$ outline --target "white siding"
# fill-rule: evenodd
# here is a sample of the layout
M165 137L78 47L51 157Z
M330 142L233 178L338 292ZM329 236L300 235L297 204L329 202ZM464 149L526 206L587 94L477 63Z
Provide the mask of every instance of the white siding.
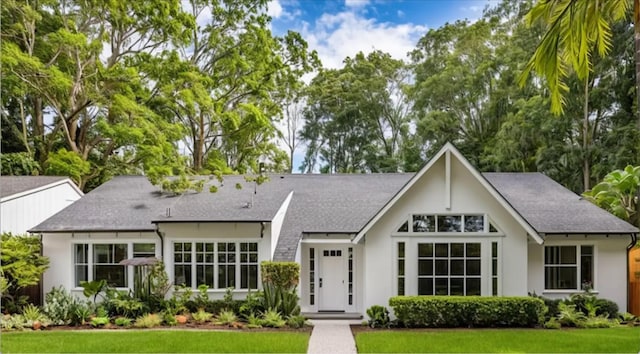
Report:
M2 232L10 232L14 234L25 234L29 229L34 227L80 198L81 194L67 182L30 193L21 194L15 198L8 197L0 206L0 227Z
M261 223L166 223L158 225L159 229L164 235L164 257L166 269L170 279L174 281L174 265L173 252L174 242L258 242L258 262L267 261L271 260L271 236L272 232L270 223L264 223L264 230L261 231ZM212 299L222 299L226 289L210 289L209 294ZM247 294L247 290L237 290L233 293L242 299ZM258 273L258 283L260 287L260 273Z
M43 255L49 257L50 263L49 269L44 273L43 280L43 293L46 294L54 287L62 286L80 298L84 298L81 287L77 287L74 283L75 277L73 245L79 243L87 244L106 243L114 244L119 243L152 243L156 244L156 255L160 257L160 240L157 234L153 232L130 232L126 233L104 232L102 233L45 233L42 235L43 251ZM129 271L129 288L132 288L132 268ZM129 254L129 258L133 255Z
M620 312L626 312L627 304L627 253L626 248L630 241L630 237L618 236L609 236L592 235L586 236L548 236L544 245L530 244L528 249L529 267L528 265L529 278L528 285L529 291L550 298L566 298L576 291L544 290L544 246L581 245L594 245L594 290L598 297L614 301L618 304Z
M500 243L499 263L501 272L499 281L501 290L500 295L527 295L527 232L513 217L480 183L464 166L452 156L450 209L447 209L445 158L441 158L429 169L367 233L365 240L365 260L364 309L374 305L388 305L388 299L397 294L396 277L396 241L406 241L406 274L405 295L413 295L417 294L417 242L482 242L483 272L483 280L490 280L490 246L493 241ZM396 232L398 228L413 213L444 214L487 214L500 230L502 236L492 235L483 236L465 235L436 235L432 237L416 235L401 235ZM491 291L490 282L484 282L482 288L483 295L490 295Z

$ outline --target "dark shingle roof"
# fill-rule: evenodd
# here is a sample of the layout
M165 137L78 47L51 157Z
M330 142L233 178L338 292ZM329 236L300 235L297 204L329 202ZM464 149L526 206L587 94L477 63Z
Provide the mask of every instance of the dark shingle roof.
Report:
M413 174L308 175L271 175L269 181L257 186L240 176L226 176L222 185L216 181L207 181L204 192L172 196L161 193L142 176L125 176L117 177L99 187L62 211L31 230L33 232L98 231L155 231L154 222L194 222L219 221L256 222L272 220L289 194L294 193L287 211L274 256L275 260L294 260L298 244L303 233L358 233L375 214L409 181ZM637 229L576 195L541 173L486 173L482 174L531 226L540 233L638 233ZM219 186L216 193L209 193L207 187L212 184ZM243 187L237 190L236 184Z
M67 177L57 176L0 176L0 197L3 198L11 196L20 193L46 186L53 183L67 179Z
M545 234L600 233L637 233L638 229L593 204L567 189L542 173L483 173L483 175L494 187L525 219L537 232Z

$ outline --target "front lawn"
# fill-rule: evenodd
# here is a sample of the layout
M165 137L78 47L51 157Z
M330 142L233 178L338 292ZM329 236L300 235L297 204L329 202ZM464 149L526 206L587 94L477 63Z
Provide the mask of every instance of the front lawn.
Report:
M55 331L21 332L2 333L1 342L1 353L79 353L166 353L170 352L209 353L270 353L274 352L283 353L306 353L309 337L309 332L248 332L233 331L229 332L213 331L182 330L91 330L89 331Z
M436 330L383 330L355 332L356 345L359 353L395 353L399 352L410 353L453 352L477 353L482 352L564 353L568 352L591 353L595 352L624 353L638 353L640 349L640 328L620 327L603 329L570 329L554 330L532 329L474 329Z

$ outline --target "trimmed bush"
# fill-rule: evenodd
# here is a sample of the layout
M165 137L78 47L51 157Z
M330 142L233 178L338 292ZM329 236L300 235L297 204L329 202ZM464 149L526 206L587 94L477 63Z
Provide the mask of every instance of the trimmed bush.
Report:
M397 296L390 299L389 304L393 309L399 323L407 327L443 327L447 328L458 327L531 327L538 326L544 323L544 314L546 309L543 300L531 297L493 297L471 296Z
M265 283L269 283L273 285L287 290L294 289L298 285L300 270L300 264L293 262L279 262L263 261L261 264L261 272L263 285Z

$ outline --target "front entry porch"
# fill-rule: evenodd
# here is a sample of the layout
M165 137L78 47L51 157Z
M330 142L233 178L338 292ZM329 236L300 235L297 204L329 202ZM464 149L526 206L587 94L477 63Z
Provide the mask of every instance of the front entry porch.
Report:
M357 306L358 268L360 258L357 245L352 244L349 239L334 239L330 241L323 239L306 238L302 241L301 284L301 308L303 313L312 318L358 318L362 315Z

